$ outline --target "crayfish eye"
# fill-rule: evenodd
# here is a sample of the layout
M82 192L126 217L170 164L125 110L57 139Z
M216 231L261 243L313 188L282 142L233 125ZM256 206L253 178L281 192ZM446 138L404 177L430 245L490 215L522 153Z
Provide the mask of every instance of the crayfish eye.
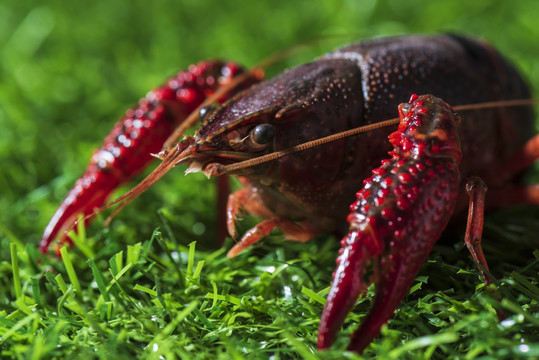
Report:
M254 143L261 145L267 144L268 143L274 138L275 134L275 130L273 126L269 124L260 124L255 127L251 132L251 138Z
M215 109L215 105L209 105L202 107L199 111L199 120L202 121L203 121L205 116L209 113L213 111Z

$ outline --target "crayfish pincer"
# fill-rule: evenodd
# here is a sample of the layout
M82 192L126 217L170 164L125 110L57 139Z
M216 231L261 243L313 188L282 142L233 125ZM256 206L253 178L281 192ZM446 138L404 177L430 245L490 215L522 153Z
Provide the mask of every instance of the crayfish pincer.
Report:
M265 219L241 237L228 254L231 258L277 228L289 240L307 241L320 232L345 233L332 286L322 315L318 343L320 350L329 347L356 299L372 280L376 283L376 298L372 309L351 341L350 348L358 353L367 346L391 317L432 248L454 213L464 210L467 197L464 186L469 183L471 210L465 239L485 281L490 282L487 265L480 246L484 207L505 206L518 202L539 203L539 190L535 187L518 185L519 176L538 156L538 137L534 137L534 114L529 106L509 106L512 99L530 99L529 89L514 68L490 45L461 36L444 35L434 37L406 36L373 40L341 48L314 61L289 70L269 80L261 81L260 71L246 71L234 63L215 61L193 65L151 92L123 117L93 157L87 171L75 185L52 219L42 239L41 250L45 252L58 235L60 242L69 241L63 230L71 227L79 214L90 215L102 205L112 190L138 173L166 143L166 148L159 155L163 161L148 177L120 200L130 201L178 164L188 164L188 172L202 171L208 176L230 174L238 176L244 188L230 194L227 204L217 208L225 215L222 225L234 239L237 234L235 222L240 212L245 211ZM410 102L398 106L400 122L397 130L387 127L354 136L364 126L372 127L394 116L396 107L407 98ZM188 136L174 146L184 130L194 119L202 122L194 136ZM507 194L485 204L485 186L494 194ZM228 194L224 180L219 189L220 199ZM472 104L490 103L480 108Z
M350 231L343 239L334 279L321 320L318 342L319 348L326 348L332 343L333 337L360 294L370 282L370 277L378 278L374 305L361 327L353 336L350 347L360 352L378 333L381 326L387 322L406 293L417 273L447 224L453 212L458 198L459 170L462 155L458 132L458 119L451 108L441 100L430 95L418 97L413 95L409 104L401 104L399 108L400 122L399 129L388 137L395 148L390 152L391 158L382 161L380 166L372 171L373 176L365 180L363 189L357 193L357 199L351 206L352 211L348 217Z

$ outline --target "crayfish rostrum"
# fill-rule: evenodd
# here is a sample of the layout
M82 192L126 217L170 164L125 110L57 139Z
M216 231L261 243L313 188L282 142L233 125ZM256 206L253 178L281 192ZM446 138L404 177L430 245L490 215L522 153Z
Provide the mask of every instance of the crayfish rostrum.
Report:
M485 188L482 178L494 194L510 194L497 198L486 206L501 206L517 202L538 203L539 191L533 186L519 186L515 179L537 156L537 140L533 136L533 113L529 107L505 106L466 110L457 115L450 106L530 98L530 91L515 69L489 44L454 35L433 37L409 36L380 39L347 46L261 83L259 73L246 71L232 63L213 61L193 65L150 93L118 122L102 147L96 151L86 172L77 182L45 230L40 250L45 251L58 235L61 241L70 241L64 233L80 214L88 215L103 204L111 191L140 171L166 143L166 147L159 155L164 161L150 176L123 198L133 198L175 165L189 164L188 172L202 171L209 176L231 174L238 175L245 188L230 194L226 208L226 226L230 235L236 237L234 220L242 209L265 219L245 234L229 253L230 258L277 228L290 240L306 241L322 231L344 235L332 286L321 320L318 346L322 349L330 346L336 333L359 295L372 280L376 283L376 298L372 310L352 339L350 348L360 353L379 332L380 328L392 315L453 213L464 210L469 189L471 206L466 241L487 283L491 280L482 270L488 268L480 247ZM394 117L398 105L410 98L410 102L399 106L400 123L398 129L387 128L323 143L313 148L299 148L302 144ZM201 124L194 137L187 137L175 144L171 143L189 123L195 109ZM212 104L204 103L209 96Z

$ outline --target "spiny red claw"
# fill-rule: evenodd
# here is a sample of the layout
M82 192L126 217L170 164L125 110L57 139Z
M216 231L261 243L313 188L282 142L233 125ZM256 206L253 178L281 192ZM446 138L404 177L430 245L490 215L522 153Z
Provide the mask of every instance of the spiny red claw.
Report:
M350 231L341 242L342 246L332 286L329 292L319 328L318 349L328 348L333 342L335 336L359 296L373 280L376 286L374 304L358 330L352 336L349 349L360 352L377 336L381 328L389 319L406 294L417 273L449 220L455 206L458 194L460 153L460 145L457 133L457 122L451 108L440 99L427 95L412 97L409 105L401 105L401 109L407 107L408 111L400 111L401 125L400 135L389 135L395 148L390 152L392 159L382 161L382 166L372 172L379 175L370 178L364 186L370 190L358 192L356 204L364 203L371 205L355 207L349 217Z
M218 61L209 61L190 66L188 71L180 72L161 87L149 92L146 97L140 100L138 106L128 110L123 118L118 121L100 149L96 150L83 176L76 183L56 212L45 230L40 245L40 250L45 253L54 239L59 236L61 242L71 242L68 236L61 233L71 227L78 216L91 214L95 208L102 206L111 192L117 187L142 171L153 158L151 154L158 153L176 126L183 122L203 101L220 87L229 84L231 79L243 71L237 64Z

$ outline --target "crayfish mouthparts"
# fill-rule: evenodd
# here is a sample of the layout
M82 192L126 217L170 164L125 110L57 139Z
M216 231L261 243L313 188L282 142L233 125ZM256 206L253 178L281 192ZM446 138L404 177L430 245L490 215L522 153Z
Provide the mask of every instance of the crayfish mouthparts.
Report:
M182 140L178 142L175 146L171 147L164 148L157 153L149 153L153 157L163 161L167 161L174 160L177 164L190 155L194 152L193 144L195 143L195 138L189 136L185 136Z
M186 175L191 173L202 172L208 177L221 175L227 172L225 168L225 164L232 164L255 158L257 155L253 153L234 151L219 150L203 143L202 144L195 143L190 145L181 152L176 151L177 155L172 155L166 154L162 160L166 161L169 156L174 156L175 166L184 164L189 165L185 172ZM221 160L224 164L217 162Z
M224 174L224 167L222 164L216 163L209 163L211 164L207 164L203 172L208 178L212 176L219 176Z

